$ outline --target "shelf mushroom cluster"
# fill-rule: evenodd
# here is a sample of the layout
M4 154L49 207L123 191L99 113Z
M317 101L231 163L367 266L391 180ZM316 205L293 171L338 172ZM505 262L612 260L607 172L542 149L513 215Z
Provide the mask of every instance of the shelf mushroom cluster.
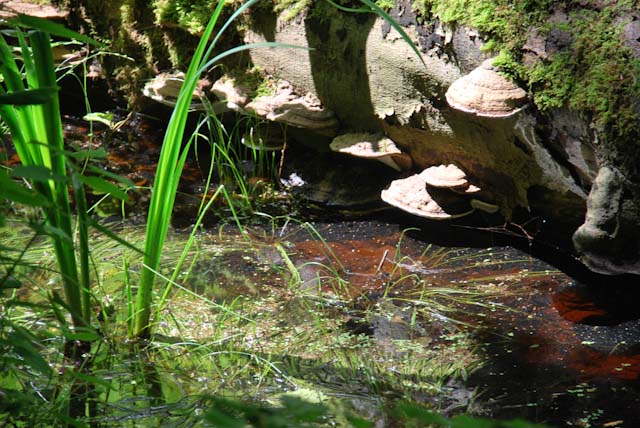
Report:
M249 95L250 89L229 76L224 76L213 83L210 91L214 99L208 104L213 107L215 114L230 110L245 114L253 115L259 118L295 127L309 129L324 135L334 136L338 126L338 122L333 112L323 107L319 100L310 93L303 96L296 94L293 88L288 82L280 80L273 94L259 96L252 100ZM143 95L157 102L174 108L184 80L184 73L180 72L160 73L146 84L143 90ZM199 88L194 93L194 101L191 106L191 110L206 110L207 96L203 90Z
M435 220L446 220L465 216L470 214L476 209L494 213L498 210L497 206L469 197L479 192L480 188L470 183L464 171L452 164L429 167L420 173L406 178L393 181L388 188L382 191L381 198L387 203L411 214L422 217Z

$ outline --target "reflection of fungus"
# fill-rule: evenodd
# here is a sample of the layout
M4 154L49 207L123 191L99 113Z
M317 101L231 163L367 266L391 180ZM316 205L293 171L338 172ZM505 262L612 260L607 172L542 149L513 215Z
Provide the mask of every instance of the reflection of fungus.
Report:
M278 151L283 149L284 145L284 136L282 132L271 128L271 129L262 130L262 132L257 132L254 128L249 132L245 133L241 139L241 143L252 150L261 151Z
M436 200L427 190L425 181L420 174L416 174L407 178L393 181L388 188L382 191L381 196L382 200L391 205L411 214L422 217L435 220L446 220L465 216L473 212L473 208L470 207L468 201L455 194L443 196L439 195Z
M488 59L468 74L457 80L451 85L445 95L448 103L453 108L468 113L483 117L504 118L509 117L521 111L526 105L528 101L527 93L521 88L498 73L497 68L492 65L494 59Z
M332 151L348 154L357 157L377 160L399 171L410 168L411 162L411 158L400 151L392 140L383 136L363 133L351 133L342 135L335 137L330 145Z
M480 191L480 188L469 183L466 173L453 164L436 166L425 169L420 175L425 182L427 186L437 188L448 189L456 193L465 194L475 193Z

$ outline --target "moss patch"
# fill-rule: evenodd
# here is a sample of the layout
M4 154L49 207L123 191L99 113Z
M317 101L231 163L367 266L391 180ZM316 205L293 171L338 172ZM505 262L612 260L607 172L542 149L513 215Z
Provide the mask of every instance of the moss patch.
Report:
M639 8L640 2L636 0L611 2L607 5L602 2L533 0L417 0L413 7L424 20L436 17L448 24L464 24L478 29L489 42L488 46L501 54L497 63L510 76L528 86L538 108L544 112L559 107L566 107L591 114L598 131L607 136L614 143L637 144L640 127L638 100L640 85L636 76L640 76L640 63L622 41L620 33L627 21L622 18L625 14ZM558 45L529 61L525 59L527 39L533 32L542 40L554 42Z

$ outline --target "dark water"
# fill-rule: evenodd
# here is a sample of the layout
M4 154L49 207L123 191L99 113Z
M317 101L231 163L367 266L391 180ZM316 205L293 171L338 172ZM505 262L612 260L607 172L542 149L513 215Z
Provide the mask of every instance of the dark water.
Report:
M559 427L640 427L640 292L636 278L606 277L589 274L574 259L551 244L512 237L514 229L503 229L491 219L475 218L460 224L424 222L393 212L369 215L376 220L317 222L310 228L291 223L248 229L254 244L198 261L186 286L195 293L219 301L265 294L265 289L281 289L292 276L286 259L297 268L297 281L308 297L326 302L343 318L342 331L372 337L390 357L401 354L396 341L421 341L440 346L442 333L460 329L471 337L484 365L472 372L464 382L455 378L441 388L442 396L419 396L390 387L395 397L403 395L436 406L450 415L466 410L494 418L522 418ZM128 177L141 187L151 184L159 150L157 129L139 117L133 117L124 131L98 130L97 135L109 152L108 169ZM121 380L126 395L135 392L130 413L123 407L111 424L129 420L142 407L148 415L137 417L159 422L165 413L182 412L187 415L198 405L179 399L189 394L171 374L156 369L152 362L134 369L146 387L135 390L127 373ZM323 364L323 386L336 395L356 393L377 403L381 398L360 385L342 379L339 370ZM202 166L194 161L187 166L181 188L186 195L183 206L202 190ZM306 359L291 355L280 368L317 377L319 370ZM305 317L305 306L283 305L283 318L292 324L313 321ZM86 143L87 126L69 120L66 138ZM135 210L145 206L147 195L140 191L130 201ZM367 315L368 311L383 304L389 316ZM223 238L228 242L240 241L237 231ZM425 310L420 301L427 294L432 306ZM221 235L204 233L202 240L217 240ZM187 369L181 375L185 379L199 377ZM108 363L108 376L121 363ZM406 314L411 311L419 315L409 320ZM164 397L153 402L153 395ZM473 290L472 298L464 294Z
M640 293L626 284L616 284L616 279L584 275L579 281L547 263L511 247L481 248L449 248L443 252L434 246L421 254L427 244L424 235L418 235L420 240L404 235L400 248L396 245L401 236L397 225L355 222L327 225L318 228L348 273L353 295L367 295L370 304L380 293L380 278L390 274L394 252L399 248L405 257L402 269L417 275L433 287L452 287L485 286L491 289L491 301L512 310L476 306L462 316L477 329L477 339L487 363L470 376L466 387L477 388L478 395L476 403L487 414L499 418L522 417L534 422L542 422L557 426L640 426L640 325L637 298ZM300 242L295 245L301 260L325 260L318 242ZM401 296L403 286L393 290Z
M424 221L392 212L372 215L387 221L343 221L314 224L315 234L310 234L308 229L289 225L271 233L255 233L269 244L277 240L287 243L286 252L298 269L302 285L322 296L339 297L355 310L365 310L392 296L395 308L402 308L401 298L413 296L417 287L457 289L463 291L469 287L484 290L490 297L491 306L473 305L442 294L438 302L460 310L454 316L471 325L485 365L470 375L463 389L475 389L478 395L470 409L495 418L520 417L557 426L640 426L640 312L638 284L634 278L612 278L589 274L573 257L544 239L558 235L539 219L533 232L543 239L531 240L525 236L533 222L527 218L520 222L523 226L509 227L480 216L453 225ZM158 153L158 136L146 120L135 117L123 135L128 144L117 144L117 140L109 139L110 164L115 172L126 174L139 185L152 181L153 161ZM246 276L258 266L239 255L230 254L203 270L210 277L227 278L217 292L220 298L229 294L256 293L248 281L240 283L237 278ZM390 323L373 320L345 324L380 338L418 339L422 336L436 336L443 329L432 319L423 320L423 330L418 332ZM192 162L186 168L181 187L184 193L197 195L202 179L203 166ZM267 245L262 247L260 263L283 267L282 254ZM277 280L263 269L264 284L276 284ZM434 317L450 315L434 312ZM402 231L417 226L418 230Z

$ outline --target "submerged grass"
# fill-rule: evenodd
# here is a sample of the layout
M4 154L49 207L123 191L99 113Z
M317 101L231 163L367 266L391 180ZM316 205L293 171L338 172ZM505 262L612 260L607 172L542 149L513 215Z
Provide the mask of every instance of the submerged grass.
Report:
M128 323L127 296L130 292L123 284L136 282L142 273L134 267L139 266L140 254L105 237L89 236L94 245L93 258L97 274L94 301L100 302L100 328L104 338L92 344L92 371L81 376L110 380L91 387L97 409L89 419L112 426L135 417L151 423L164 418L187 423L197 409L206 408L208 401L200 397L211 394L271 401L290 390L306 390L327 397L346 413L366 406L368 415L380 413L389 401L437 395L445 398L454 393L448 381L463 378L483 361L474 351L473 334L465 333L465 327L433 316L426 310L436 302L445 306L453 292L419 282L428 274L404 274L395 279L385 297L373 297L373 289L364 296L370 304L362 306L360 297L354 300L348 274L349 260L334 264L333 240L318 240L319 228L282 223L261 233L255 226L247 235L252 239L236 239L243 235L227 226L223 235L198 234L170 293L169 303L160 311L147 347L123 342ZM53 285L43 286L56 276L48 269L56 265L47 241L37 239L23 256L15 274L32 278L31 291L23 290L14 299L46 302ZM27 306L13 306L11 313L13 322L29 326L39 341L53 340L62 335L53 316ZM171 275L170 262L181 256L188 234L169 232L160 274ZM330 261L320 263L301 260L294 246L305 239L314 239ZM448 253L432 248L434 266L446 270L448 256L456 269L463 256L459 253ZM115 226L121 236L135 245L143 240L142 231L126 226ZM25 238L15 225L2 231L3 241L17 247ZM32 379L37 388L68 381L55 376ZM302 287L305 276L295 277L309 265L320 272ZM391 280L380 275L377 292L382 296ZM397 261L408 264L403 244L399 244ZM429 252L415 256L415 263L427 264ZM228 265L229 276L221 274L221 265ZM334 288L338 276L342 285Z

